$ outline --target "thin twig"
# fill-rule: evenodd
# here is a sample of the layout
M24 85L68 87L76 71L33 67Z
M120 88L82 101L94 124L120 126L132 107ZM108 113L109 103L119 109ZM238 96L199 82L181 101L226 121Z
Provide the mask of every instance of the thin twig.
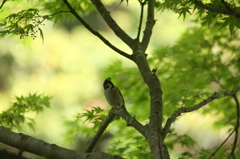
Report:
M0 9L1 9L7 0L3 0L2 5L1 3Z
M145 126L144 126L133 117L125 110L127 109L120 109L114 108L116 109L111 109L111 110L108 116L101 125L92 140L88 147L86 148L85 153L89 153L92 152L93 149L99 139L108 126L113 120L116 115L121 117L127 122L127 126L132 126L134 128L145 137L148 131Z
M61 11L54 13L49 16L53 16L58 14L67 12L68 13L72 13L69 11Z
M211 155L208 159L211 159L217 152L227 141L235 131L234 129L228 136L219 146Z
M235 136L234 141L231 152L229 156L229 159L232 155L234 159L235 158L236 158L234 153L237 145L238 139L238 130L239 126L240 112L239 112L240 110L239 101L235 93L232 97L234 98L236 105L236 112L237 110L236 115L236 119L235 132Z
M103 41L103 42L113 50L120 54L121 55L131 60L132 60L132 56L119 49L112 44L98 32L91 27L90 25L85 22L73 8L69 3L68 0L63 0L63 1L69 9L70 11L77 19L78 20L82 23L85 27L86 28L93 34Z
M233 94L232 97L234 98L236 105L236 125L232 133L231 134L234 132L236 132L235 134L234 143L232 147L231 153L230 154L228 158L230 158L232 155L234 159L235 157L234 152L236 148L238 139L238 131L239 125L240 113L239 102L237 97L236 94ZM214 80L221 88L226 89L217 79L214 79ZM228 7L225 1L223 0L221 0L223 4L224 4L226 8ZM211 158L220 148L220 147L209 157ZM222 145L223 144L219 145L222 146Z
M114 115L111 113L109 113L107 117L100 126L97 132L93 138L91 142L87 148L86 147L85 153L89 153L92 152L93 149L96 144L102 135L104 131L105 131L108 126L113 120L116 115Z
M220 81L215 78L212 80L219 85L222 89L226 90L225 86L224 86L219 82Z
M94 5L104 20L107 24L118 37L127 45L131 48L132 48L133 42L133 38L130 37L116 22L111 16L109 12L110 11L107 11L105 6L102 4L101 0L91 0L93 5Z
M141 2L141 0L138 0L141 6L141 10L139 24L137 36L137 40L139 40L140 37L142 24L144 11L144 7L146 3L146 0L143 1L145 2Z

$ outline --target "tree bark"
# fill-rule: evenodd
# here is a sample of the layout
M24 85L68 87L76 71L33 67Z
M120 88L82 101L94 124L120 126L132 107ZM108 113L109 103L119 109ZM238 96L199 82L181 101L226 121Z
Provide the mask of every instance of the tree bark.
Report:
M123 159L122 157L114 155L107 154L102 152L100 153L80 153L75 151L60 147L54 144L50 144L45 142L41 140L36 139L27 135L21 134L23 133L18 133L12 132L8 130L1 126L0 127L0 142L18 148L22 151L26 151L41 156L51 159Z

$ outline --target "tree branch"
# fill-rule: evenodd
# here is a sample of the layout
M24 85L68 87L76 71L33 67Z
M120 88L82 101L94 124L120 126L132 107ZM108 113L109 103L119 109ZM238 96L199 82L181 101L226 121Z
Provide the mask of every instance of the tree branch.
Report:
M123 31L111 16L109 12L107 11L105 7L100 0L91 0L92 2L95 6L98 11L104 20L116 35L127 45L131 48L132 48L133 40L130 36Z
M1 4L0 8L1 10L4 4L5 4L7 0L3 0L2 4Z
M216 99L228 96L232 96L238 92L239 90L240 92L240 87L237 88L237 89L230 91L226 91L217 93L217 92L214 93L209 97L205 100L204 100L198 104L195 105L191 107L182 107L175 111L171 116L172 117L169 117L163 129L163 138L165 138L169 131L172 123L176 120L176 118L182 114L183 113L191 112L197 110L207 104L211 102Z
M138 0L141 6L141 11L139 21L139 25L138 29L137 38L135 39L139 40L141 32L142 23L144 11L144 7L146 3L147 0L144 0L144 2L141 2L141 0Z
M228 136L219 146L211 155L208 159L211 159L217 152L227 141L235 131L234 129Z
M136 117L132 117L125 109L121 109L113 108L115 109L111 109L110 113L117 115L121 117L127 122L127 126L132 126L134 128L145 137L146 137L146 135L148 131L149 130L134 118Z
M235 11L229 6L228 5L224 0L223 0L221 0L222 3L226 9L230 11Z
M146 136L147 132L147 129L133 117L124 109L113 108L108 115L108 116L101 125L92 140L88 147L87 147L85 152L87 153L92 152L93 149L99 139L103 133L106 129L107 127L113 120L116 115L121 117L127 122L127 126L131 126L133 127L144 136Z
M142 44L136 44L135 49L133 53L133 57L134 61L137 65L142 77L144 81L147 85L149 89L150 97L150 120L146 127L148 128L147 134L145 136L151 149L153 156L153 158L156 158L169 159L170 157L165 145L163 144L162 131L163 104L162 97L162 93L160 81L157 76L156 74L156 70L151 71L150 67L149 66L145 55L142 49Z
M63 0L63 1L69 9L72 14L76 17L76 19L80 21L85 27L86 28L93 34L103 41L103 42L113 50L123 56L131 60L132 60L132 59L131 55L130 55L119 49L112 44L98 32L94 30L91 26L84 21L77 13L69 3L68 0Z
M56 12L48 16L52 16L62 13L72 13L69 11L58 11L60 12Z
M102 135L104 131L105 131L108 126L113 120L116 115L114 115L110 113L109 113L106 119L103 121L94 137L93 138L91 142L87 148L86 148L85 152L88 153L92 152L93 149L99 139Z
M238 139L238 132L239 126L240 112L240 108L239 101L235 93L232 97L234 98L236 105L236 122L235 131L235 135L234 142L232 148L229 158L230 158L230 156L234 156L232 157L235 158L235 154L234 153L237 145Z
M83 153L79 153L75 151L60 147L56 145L47 143L41 140L39 140L24 134L12 132L8 130L1 126L0 127L0 142L15 147L24 151L25 151L36 154L36 155L43 156L50 159L101 159L122 159L122 157L114 155L115 156L104 153L95 153L89 154Z
M154 10L155 0L148 0L148 5L147 20L146 25L144 31L144 35L142 41L141 40L143 52L145 52L147 48L150 41L151 36L152 34L152 30L155 23L154 16Z
M200 7L209 11L222 14L231 15L235 16L236 18L240 18L240 13L232 9L228 9L231 7L224 5L226 9L227 10L219 8L210 6L206 5L208 4L203 4L202 1L197 0L193 0L194 4ZM222 0L220 1L224 2ZM226 3L224 0L225 4L226 4Z

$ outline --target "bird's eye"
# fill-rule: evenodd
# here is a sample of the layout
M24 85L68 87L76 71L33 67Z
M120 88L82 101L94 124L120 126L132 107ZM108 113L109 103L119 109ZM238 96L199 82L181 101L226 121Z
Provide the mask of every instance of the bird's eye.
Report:
M107 84L103 86L105 87L103 88L108 89L109 87L109 85Z

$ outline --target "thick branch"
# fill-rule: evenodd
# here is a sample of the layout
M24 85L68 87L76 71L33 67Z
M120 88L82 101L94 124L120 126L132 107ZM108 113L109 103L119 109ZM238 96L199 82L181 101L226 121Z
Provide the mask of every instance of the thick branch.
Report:
M229 5L228 7L225 1L224 5L226 9L219 8L210 6L202 3L202 1L197 0L193 0L194 3L198 6L209 11L222 14L231 15L235 16L236 18L240 18L240 13L232 9L230 9Z
M1 126L0 127L0 142L17 148L40 156L43 156L50 159L123 159L119 156L114 156L104 153L97 153L93 154L79 153L75 151L60 147L56 145L47 143L41 140L39 140L24 134L12 132L8 130Z
M141 42L142 44L142 48L144 52L145 52L147 48L150 41L150 40L152 33L153 27L155 23L154 16L154 10L155 0L148 0L148 5L147 20L146 25L144 30L144 34L143 38Z
M104 20L116 35L126 44L131 48L132 48L133 39L120 28L120 27L111 16L109 12L107 11L105 7L100 0L91 0L92 2L95 6L98 11Z
M176 119L179 116L183 113L191 112L197 110L207 104L211 102L216 99L228 96L232 96L238 92L239 90L240 92L240 87L236 89L231 91L226 91L217 93L217 92L214 93L209 97L205 100L204 100L198 104L195 105L191 107L182 107L175 111L171 116L172 117L169 117L164 127L163 132L163 138L165 138L170 129L171 125Z
M76 19L80 21L85 27L86 28L93 34L103 41L103 42L113 50L115 51L121 55L129 59L133 59L130 57L132 56L119 49L112 44L98 32L95 30L80 17L82 16L79 16L79 15L73 8L69 3L68 0L63 0L63 1L69 9L72 14L76 17Z
M167 156L169 156L165 148L164 149L163 140L161 135L162 129L162 109L163 111L162 92L160 82L154 71L151 71L147 62L146 57L144 53L141 49L141 44L139 44L134 52L133 57L134 60L137 65L143 79L146 84L148 85L150 93L150 99L151 97L150 104L150 121L148 125L149 130L147 134L146 138L150 146L154 158L159 158L166 159L170 158Z

